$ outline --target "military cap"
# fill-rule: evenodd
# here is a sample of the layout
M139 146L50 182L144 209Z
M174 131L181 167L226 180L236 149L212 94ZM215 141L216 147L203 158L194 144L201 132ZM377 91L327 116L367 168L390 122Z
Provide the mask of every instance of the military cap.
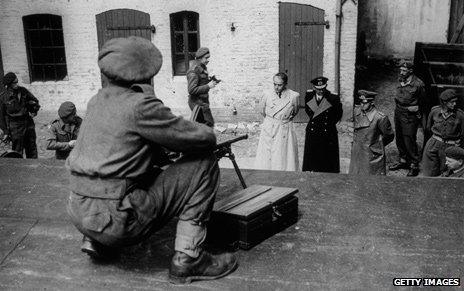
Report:
M58 111L58 114L60 118L65 118L71 115L76 113L76 109L75 104L69 101L66 101L61 104Z
M131 83L148 80L158 73L162 65L162 56L159 50L150 41L140 37L131 36L127 38L114 38L106 42L103 46L98 56L98 64L102 73L111 79L122 82Z
M12 72L8 72L8 73L4 75L3 80L3 84L7 86L11 85L17 78L16 74L15 74Z
M413 62L412 62L408 60L402 60L399 65L399 67L403 67L409 69L413 69L414 65Z
M195 56L197 59L200 58L201 58L207 54L211 53L210 52L208 48L206 47L201 47L196 51Z
M318 89L322 89L326 87L327 85L328 78L321 76L320 77L314 78L311 82L317 90Z
M464 149L457 146L452 146L445 149L445 156L456 160L464 160Z
M359 90L358 93L359 99L362 101L372 101L374 100L376 95L378 95L378 93L376 92L364 90Z
M439 95L440 100L446 102L454 98L457 98L457 94L455 90L451 89L448 89L444 91Z

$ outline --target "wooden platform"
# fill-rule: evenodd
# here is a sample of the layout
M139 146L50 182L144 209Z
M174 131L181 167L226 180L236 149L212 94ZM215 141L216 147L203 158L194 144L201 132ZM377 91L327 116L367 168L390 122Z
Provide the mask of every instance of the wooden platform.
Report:
M194 283L187 287L171 285L167 282L167 270L173 250L174 222L169 225L146 242L124 250L119 260L106 264L96 264L79 251L81 236L68 220L64 206L67 198L67 175L61 161L43 160L35 161L0 159L0 289L43 290L135 290L305 290L312 289L364 290L393 289L392 280L396 277L462 277L464 266L464 181L440 179L350 176L346 175L252 171L243 171L248 184L263 184L299 188L300 218L297 224L248 251L238 251L239 267L233 274L220 280ZM231 168L222 171L220 195L226 195L239 188L239 182Z

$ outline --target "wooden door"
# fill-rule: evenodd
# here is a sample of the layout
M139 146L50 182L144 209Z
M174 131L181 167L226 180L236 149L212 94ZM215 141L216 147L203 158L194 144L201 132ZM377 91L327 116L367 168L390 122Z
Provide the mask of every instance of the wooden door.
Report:
M464 23L464 1L460 0L451 0L450 15L448 34L448 42L455 43L464 43L464 35L463 31Z
M304 111L304 97L307 90L311 88L310 80L323 74L323 55L324 33L325 25L329 25L324 20L324 10L308 5L289 3L279 3L279 71L287 73L289 78L288 87L300 93L301 108L299 113L295 119L298 122L304 122L309 119Z
M98 43L99 51L107 40L114 38L120 37L137 36L145 38L151 41L151 35L155 32L155 28L150 23L150 18L149 14L141 11L129 9L117 9L111 10L96 15L96 19Z

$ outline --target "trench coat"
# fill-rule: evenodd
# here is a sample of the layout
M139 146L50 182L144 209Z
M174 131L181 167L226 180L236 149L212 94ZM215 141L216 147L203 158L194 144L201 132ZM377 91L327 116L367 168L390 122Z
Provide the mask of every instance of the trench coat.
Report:
M336 125L341 119L343 112L340 99L337 95L333 95L330 91L326 90L320 104L317 104L315 91L310 91L306 92L305 101L305 110L309 117L309 121L306 128L305 145L302 171L327 172L340 173L339 151L338 134Z
M270 92L263 97L260 103L260 107L264 118L259 139L255 164L255 168L259 169L268 170L295 171L299 170L298 153L298 144L293 122L293 118L297 114L299 106L299 93L289 89L285 89L281 94L281 98L274 92Z
M394 138L394 133L389 118L384 114L378 111L375 107L366 114L363 114L360 107L356 107L354 111L354 134L349 174L368 175L386 175L386 161L385 146L392 142Z

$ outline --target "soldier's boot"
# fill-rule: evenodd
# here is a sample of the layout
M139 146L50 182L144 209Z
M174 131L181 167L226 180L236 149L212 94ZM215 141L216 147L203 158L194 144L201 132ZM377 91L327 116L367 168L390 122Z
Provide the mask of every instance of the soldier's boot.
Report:
M407 174L408 177L413 177L418 176L418 175L420 171L418 165L412 164L408 173Z
M197 258L193 258L182 252L176 251L172 259L169 272L169 281L174 284L181 284L190 283L195 280L211 280L223 277L234 271L237 266L237 262L236 258L233 254L227 253L217 255L213 255L203 250Z
M105 246L95 241L88 237L84 236L83 238L83 242L81 246L81 251L87 254L94 259L109 259L115 256L116 254L114 249Z
M398 162L394 164L389 167L389 170L394 171L402 169L410 169L409 165L404 161L399 161L401 162Z

